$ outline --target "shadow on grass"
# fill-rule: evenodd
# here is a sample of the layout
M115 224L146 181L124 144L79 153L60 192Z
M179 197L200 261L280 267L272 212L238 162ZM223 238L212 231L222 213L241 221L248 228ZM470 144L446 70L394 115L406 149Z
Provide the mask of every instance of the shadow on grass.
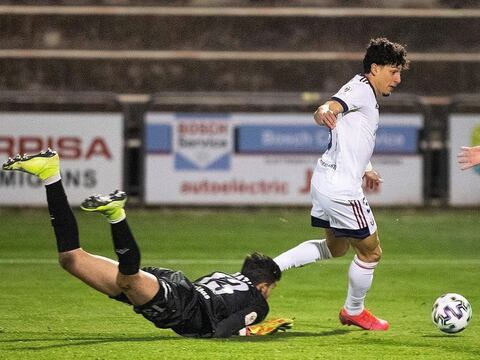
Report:
M287 340L292 338L309 337L315 337L338 336L343 335L351 332L351 330L337 329L321 332L304 332L292 330L285 332L286 333L281 332L270 335L262 336L240 337L233 337L227 340L229 341L250 342L266 342Z
M17 343L21 344L39 342L64 342L55 344L32 346L21 346L21 350L41 350L74 346L93 345L108 343L115 343L120 342L124 343L131 342L151 342L165 340L171 341L172 340L182 340L182 337L168 336L151 336L145 337L103 337L102 338L96 337L59 337L37 338L24 338L16 339L0 340L0 343L8 343L12 344ZM9 350L14 350L20 347L16 347Z
M442 340L446 338L450 338L454 339L459 337L457 336L461 336L463 335L453 333L451 334L446 334L447 333L443 334L427 335L425 335L421 336L424 338L435 338L442 339Z
M24 338L0 340L0 343L8 343L13 346L8 350L15 350L20 348L13 345L17 343L23 345L30 343L41 342L62 342L54 344L40 344L37 346L21 346L21 350L41 350L76 346L95 345L107 343L147 342L189 340L193 341L197 340L208 341L212 339L202 339L188 338L177 336L119 337L80 337L64 337ZM263 342L280 341L298 337L318 337L343 335L350 332L350 330L337 329L335 330L320 332L300 332L292 331L264 336L238 337L238 336L227 339L213 339L215 341Z

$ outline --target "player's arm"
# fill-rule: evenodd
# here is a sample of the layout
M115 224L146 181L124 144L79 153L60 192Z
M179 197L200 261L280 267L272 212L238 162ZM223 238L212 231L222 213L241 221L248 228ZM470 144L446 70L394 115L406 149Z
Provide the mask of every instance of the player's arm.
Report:
M248 323L250 318L251 318L257 314L251 306L250 308L241 310L232 314L228 317L219 322L214 329L214 338L225 338L229 337L233 335L239 335L239 331L254 322L255 319L252 320L250 324Z
M468 147L462 146L461 149L460 153L458 153L457 158L458 162L462 171L470 168L476 165L480 164L480 146Z
M322 126L326 126L331 129L335 128L337 119L337 115L345 111L342 105L338 101L334 100L329 100L318 108L314 114L314 119L317 124Z
M383 181L383 180L378 172L374 170L372 165L371 162L369 162L366 169L365 168L364 178L366 183L366 187L371 190L377 190L377 189Z

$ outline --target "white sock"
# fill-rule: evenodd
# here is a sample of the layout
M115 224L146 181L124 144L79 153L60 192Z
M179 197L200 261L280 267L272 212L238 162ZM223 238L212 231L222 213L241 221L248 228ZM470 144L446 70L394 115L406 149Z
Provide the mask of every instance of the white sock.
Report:
M286 251L273 259L278 265L282 272L293 267L300 267L319 260L330 259L332 256L325 239L320 240L312 240L306 241L289 250Z
M356 255L351 263L348 274L349 278L348 293L344 307L348 314L353 315L359 315L364 309L364 300L366 295L372 284L374 270L378 263L379 262L368 263L361 261Z
M54 175L51 176L42 181L43 185L45 186L50 185L60 180L61 178L61 176L59 172L58 174Z

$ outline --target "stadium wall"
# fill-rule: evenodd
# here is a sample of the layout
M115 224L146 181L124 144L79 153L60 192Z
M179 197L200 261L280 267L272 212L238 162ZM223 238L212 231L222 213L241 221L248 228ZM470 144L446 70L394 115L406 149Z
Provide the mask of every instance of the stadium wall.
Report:
M338 2L320 1L300 1L293 7L285 7L286 2L265 2L261 5L247 1L207 1L201 7L197 1L169 1L161 8L148 1L90 1L68 2L68 7L57 1L45 2L42 7L31 1L0 2L0 28L5 35L0 41L0 109L3 113L3 123L19 114L36 116L66 114L114 114L121 119L121 156L117 163L123 170L120 185L144 203L149 203L146 185L148 181L148 148L145 144L149 134L149 114L192 114L198 117L241 114L263 114L268 116L310 113L354 73L361 72L362 53L370 38L381 35L407 44L412 67L404 76L399 92L381 104L383 113L420 116L421 120L415 135L416 155L421 159L416 168L421 173L420 188L411 205L446 205L450 202L451 185L457 179L450 147L457 123L471 121L475 133L474 119L461 120L463 115L480 112L475 94L479 92L480 56L474 45L480 29L480 13L474 2L400 1L393 8L390 2L376 2L377 8L369 7L369 1ZM3 127L2 156L21 149L19 137L28 135ZM40 136L42 145L50 142L43 133L32 133L33 137ZM383 164L396 163L389 157L407 154L388 154ZM258 200L255 204L269 204L273 201ZM163 204L160 198L150 204ZM397 200L387 204L405 204ZM229 204L246 204L240 200ZM472 135L470 145L478 138Z

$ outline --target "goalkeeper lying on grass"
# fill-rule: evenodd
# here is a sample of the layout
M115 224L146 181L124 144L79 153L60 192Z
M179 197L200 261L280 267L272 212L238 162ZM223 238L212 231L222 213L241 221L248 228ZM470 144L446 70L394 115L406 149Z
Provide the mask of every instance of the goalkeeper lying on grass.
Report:
M56 239L60 265L68 272L90 286L114 299L131 305L135 311L160 328L170 328L181 336L198 337L229 337L233 335L263 335L290 328L292 321L287 319L279 319L255 325L264 320L269 310L267 299L282 275L278 266L270 257L255 253L246 257L241 272L233 274L214 272L191 283L182 272L162 268L148 267L140 269L140 250L127 223L124 207L127 197L125 192L117 191L105 196L97 195L88 197L82 204L82 209L91 212L98 212L105 215L110 224L114 247L119 262L103 257L90 254L80 247L77 223L64 191L60 174L59 156L56 152L49 149L33 156L18 156L3 163L3 170L17 170L32 174L40 178L45 186L49 211Z

